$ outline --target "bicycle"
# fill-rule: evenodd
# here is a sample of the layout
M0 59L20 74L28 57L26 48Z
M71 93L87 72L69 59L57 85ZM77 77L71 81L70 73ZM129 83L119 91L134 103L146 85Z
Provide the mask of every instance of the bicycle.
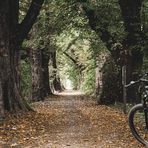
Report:
M146 73L146 74L142 76L139 80L135 81L132 81L127 85L124 86L127 88L130 86L134 85L138 83L142 83L142 85L144 89L142 92L142 103L136 105L131 108L128 114L128 120L130 129L134 137L141 143L147 147L148 147L148 80L144 77L148 76L148 73Z

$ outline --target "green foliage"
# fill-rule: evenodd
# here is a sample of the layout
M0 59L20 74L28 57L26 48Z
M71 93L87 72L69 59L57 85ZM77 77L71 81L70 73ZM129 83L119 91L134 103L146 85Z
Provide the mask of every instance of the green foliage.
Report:
M117 42L121 42L125 35L126 34L124 30L124 23L122 19L121 14L120 8L118 2L118 0L101 0L103 1L98 0L94 1L90 0L86 0L85 3L82 3L84 7L84 9L93 13L94 11L95 18L95 22L92 22L96 25L96 29L99 30L107 30L114 39ZM101 35L101 32L100 33Z
M75 65L73 64L69 65L71 64L67 65L67 69L66 67L65 72L63 69L64 75L66 75L65 79L66 78L65 80L68 79L71 81L73 89L75 90L79 90L80 88L80 78L79 71ZM62 76L61 77L62 79Z
M44 10L42 10L38 19L38 20L34 26L30 33L31 34L30 39L31 40L26 40L26 46L33 48L37 48L42 49L51 47L50 46L50 28L51 30L49 23L50 25L49 21L48 14L47 12L46 14Z
M58 62L57 60L58 64L58 69L60 76L61 80L63 83L64 85L68 79L71 81L73 89L79 89L79 71L74 63L66 56L65 56L61 50L60 50L56 53L58 53L57 58Z
M58 62L60 73L61 79L67 79L71 80L74 89L75 88L80 89L88 93L93 93L95 85L95 57L94 53L95 49L92 48L92 45L90 41L92 41L96 42L96 41L92 39L95 38L95 34L89 30L86 30L77 28L73 29L75 28L68 30L64 31L57 37L56 42L58 49ZM65 51L69 56L68 58L65 54L64 56L64 54ZM92 36L89 35L91 34Z
M94 91L95 83L95 62L96 54L99 50L98 46L101 43L95 32L91 30L86 17L82 12L78 4L73 1L58 0L56 1L50 1L50 4L46 1L38 18L38 20L30 33L30 40L28 40L24 43L25 47L38 48L42 49L47 48L47 51L56 50L58 51L58 69L55 70L60 74L62 80L66 79L70 79L72 83L74 88L80 88L86 92L91 93ZM75 60L75 64L67 57L63 53L64 51ZM68 46L76 39L75 43L73 43L69 48ZM49 72L54 71L51 66ZM52 76L50 76L51 82L52 80ZM24 3L23 6L28 5ZM102 48L99 49L102 50Z
M25 17L29 7L31 3L31 0L19 0L19 8L20 6L19 13L19 20L20 24L21 22L24 18Z
M84 75L83 78L84 80L82 86L81 86L83 91L88 94L93 94L95 89L95 78L96 80L95 75L95 62L92 58L92 60L90 60L88 64L90 65L84 70L83 75Z

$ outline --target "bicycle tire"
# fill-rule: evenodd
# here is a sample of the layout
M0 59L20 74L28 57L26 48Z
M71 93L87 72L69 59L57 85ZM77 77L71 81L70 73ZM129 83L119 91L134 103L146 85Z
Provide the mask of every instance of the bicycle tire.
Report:
M148 141L143 139L138 133L135 126L134 121L134 117L137 111L144 110L143 105L142 104L138 104L134 106L130 111L128 115L129 126L132 133L135 138L141 143L147 147L148 147Z

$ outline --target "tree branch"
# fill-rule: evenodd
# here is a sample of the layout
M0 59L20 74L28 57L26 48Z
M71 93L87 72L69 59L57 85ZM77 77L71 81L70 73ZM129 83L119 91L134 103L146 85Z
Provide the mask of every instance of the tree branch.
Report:
M64 51L63 53L75 64L78 65L76 60L74 59L68 54Z
M63 53L78 67L82 72L86 67L85 65L84 67L84 65L80 63L80 64L73 58L68 54L64 51Z
M24 19L19 26L18 33L18 38L20 39L20 43L22 43L22 42L27 35L31 29L33 25L34 24L36 19L39 14L41 8L44 1L45 0L32 0L30 7Z

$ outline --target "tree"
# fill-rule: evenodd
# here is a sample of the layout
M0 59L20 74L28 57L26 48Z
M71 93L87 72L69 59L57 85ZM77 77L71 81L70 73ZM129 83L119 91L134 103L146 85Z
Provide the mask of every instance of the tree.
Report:
M28 11L25 17L21 23L19 23L19 0L7 0L5 1L1 1L0 4L0 40L1 54L0 59L1 63L0 70L0 78L2 94L3 94L1 101L2 101L4 105L3 104L2 110L15 111L22 109L22 110L26 110L30 109L30 108L25 101L21 98L20 93L20 86L19 81L20 83L19 72L19 50L21 45L23 41L27 36L27 35L35 21L38 15L44 0L32 0Z
M43 89L42 92L43 96L42 97L44 98L52 94L53 94L51 88L50 89L49 76L49 60L50 56L48 52L47 53L47 49L45 49L44 51L43 49L42 56L42 69L43 75L42 73L43 79L43 83L42 81L43 85Z
M141 28L142 27L141 12L143 0L119 0L119 2L124 23L126 34L126 36L123 41L123 47L127 52L126 59L126 63L127 83L128 83L132 80L136 80L139 78L139 74L141 74L142 67L143 63L144 49L144 45L145 37L143 32ZM129 95L128 98L131 98L132 102L136 101L140 98L137 93L138 91L138 85L137 87L130 89L128 95Z
M25 41L25 46L26 46L32 49L30 51L32 54L31 59L32 63L31 68L32 66L32 89L31 91L32 95L32 99L33 101L37 101L44 100L44 98L51 94L52 94L49 82L49 67L48 69L50 56L50 51L52 47L50 44L50 40L52 32L51 33L52 28L52 24L50 22L51 20L50 13L44 9L49 6L47 5L49 4L45 4L42 9L39 16L37 21L32 29L30 33L30 39Z
M58 91L58 92L62 91L62 88L60 78L58 74L57 61L57 59L56 52L57 54L56 49L55 51L51 51L49 54L49 58L50 56L49 61L51 67L50 71L51 71L50 77L52 78L52 82L51 83L52 87L54 90L52 91Z
M43 90L43 80L42 65L42 53L41 49L35 48L37 49L32 49L32 58L31 56L32 62L31 66L32 68L32 97L31 97L33 101L38 101L43 100L43 94L42 96Z
M36 55L40 52L42 55L43 56L38 56L38 64L32 65L33 69L39 70L40 72L40 74L38 76L38 80L42 80L40 82L35 79L35 77L32 78L32 81L36 82L31 86L33 86L32 92L33 94L33 90L35 90L39 93L35 93L36 95L37 101L40 97L38 96L46 97L48 93L49 94L52 94L51 90L54 86L54 89L57 91L61 91L61 87L60 80L57 73L56 52L56 47L55 49L53 44L52 46L51 40L52 36L54 36L58 31L58 27L60 27L56 25L56 17L53 9L55 9L55 7L52 2L50 5L49 3L45 3L45 4L42 9L39 17L37 22L34 26L31 33L30 34L30 40L27 41L27 45L25 46L28 46L34 50L32 51L36 51ZM54 78L53 83L49 85L49 81L51 83L49 76L49 73L51 73L53 72ZM49 69L50 63L55 71L52 71L52 69ZM32 75L36 75L36 72L32 71L33 72ZM40 63L42 63L42 68L40 68ZM35 52L33 52L34 53L35 55Z
M115 0L107 1L106 0L100 1L91 1L87 0L83 1L79 1L80 3L81 8L86 16L87 16L91 29L93 29L104 44L106 48L110 53L110 55L113 59L116 65L115 69L116 68L118 68L117 73L117 77L119 77L120 78L119 81L121 87L119 87L115 86L113 91L112 94L116 94L116 92L120 92L121 94L121 95L115 97L117 97L118 98L110 97L106 97L111 95L110 94L108 91L105 91L104 95L106 96L100 95L102 98L96 97L99 98L99 103L107 104L105 102L113 104L115 103L115 99L117 101L121 101L120 97L122 94L122 93L121 90L122 86L121 82L121 57L120 52L122 49L120 45L124 36L123 24L122 21L120 13L120 9L116 1ZM102 80L106 81L102 83L105 85L108 85L109 79L106 79L110 77L106 77L107 78L103 79ZM96 91L96 94L100 94L100 93ZM109 93L108 95L105 93ZM114 77L111 78L114 79ZM106 86L105 87L102 88L106 88ZM100 91L100 89L97 90ZM104 92L103 89L102 92ZM113 100L110 99L113 98Z

